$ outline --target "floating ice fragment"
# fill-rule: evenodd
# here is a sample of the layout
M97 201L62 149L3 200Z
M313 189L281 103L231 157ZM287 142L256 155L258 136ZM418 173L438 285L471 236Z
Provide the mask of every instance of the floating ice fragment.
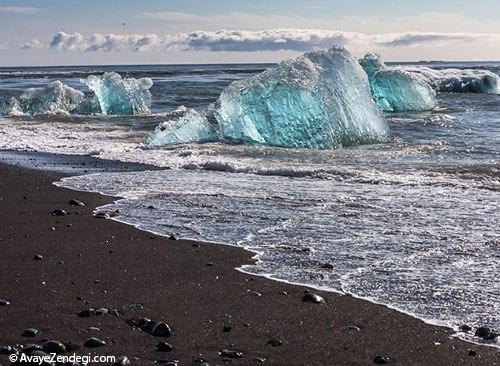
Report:
M50 114L71 113L79 104L84 101L85 97L83 93L66 85L59 81L54 81L44 87L32 88L27 89L17 98L12 98L8 107L3 112L3 114L15 115L24 114L34 115L43 114Z
M360 62L369 78L373 97L376 102L382 110L394 112L431 110L437 107L436 94L430 85L425 80L420 77L402 69L387 67L378 55L369 52Z
M136 79L132 78L122 78L118 73L110 72L99 76L92 75L82 81L94 92L100 106L101 112L106 115L122 115L145 114L150 113L151 101L152 97L149 90L153 84L152 80L149 78Z

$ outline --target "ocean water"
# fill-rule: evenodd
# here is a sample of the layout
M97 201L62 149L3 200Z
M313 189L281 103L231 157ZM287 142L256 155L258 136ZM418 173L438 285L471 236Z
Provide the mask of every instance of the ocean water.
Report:
M113 66L0 69L0 104L20 95L26 88L43 86L56 79L89 95L89 90L79 79L107 71L115 71L126 77L150 77L153 81L151 114L131 116L70 115L0 116L0 149L91 155L107 159L151 164L165 169L142 172L92 173L63 179L58 185L124 197L113 204L98 209L107 212L119 210L114 219L157 233L245 247L256 252L258 263L241 270L280 280L343 292L396 308L430 322L455 328L464 323L474 326L484 325L500 329L500 190L500 94L438 93L439 108L430 112L385 114L392 134L387 143L323 151L220 144L195 144L151 149L144 143L147 136L179 106L201 110L214 101L229 83L261 71L270 65L197 65L193 66ZM431 68L485 69L500 74L500 63L438 63L424 63ZM322 269L324 263L331 263L334 269Z

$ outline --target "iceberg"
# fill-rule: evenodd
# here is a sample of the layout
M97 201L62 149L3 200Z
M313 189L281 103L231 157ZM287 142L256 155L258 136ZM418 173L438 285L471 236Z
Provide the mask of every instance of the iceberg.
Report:
M437 106L436 93L428 82L419 76L400 68L395 68L387 67L378 54L368 53L360 62L369 79L373 97L380 108L384 111L392 112L432 110Z
M317 50L309 52L298 58L281 62L276 66L252 77L231 83L221 94L218 100L204 113L187 113L183 118L165 122L149 137L149 143L154 145L178 143L199 142L215 139L225 142L267 145L292 148L334 149L338 147L386 141L388 134L388 127L382 114L372 98L368 79L366 74L353 56L343 46L336 46L328 50Z
M402 69L415 75L432 86L437 92L471 93L500 94L500 76L488 70L474 69L433 69L426 67L415 66L411 67L407 66Z
M213 142L218 140L217 130L217 126L209 122L206 112L199 112L193 109L188 109L182 106L171 112L169 120L161 123L157 126L153 134L148 138L147 143L151 146L155 146L172 145L195 142Z
M27 114L31 115L46 114L52 114L69 113L75 110L79 104L85 100L84 93L70 87L59 81L54 81L44 87L32 88L27 89L17 98L12 98L8 107L4 109L3 113L13 115Z
M138 79L130 78L122 78L118 73L110 72L99 76L91 75L82 80L94 93L100 106L101 113L107 115L122 115L145 114L150 113L152 96L149 90L153 84L151 78L142 78Z

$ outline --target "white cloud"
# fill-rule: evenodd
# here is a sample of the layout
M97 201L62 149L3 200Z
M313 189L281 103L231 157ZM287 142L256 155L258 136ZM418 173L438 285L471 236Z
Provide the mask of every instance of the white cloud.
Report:
M479 43L500 45L500 34L462 33L433 33L415 32L376 34L369 34L354 32L287 28L255 31L230 30L210 31L199 31L188 33L179 33L174 35L164 34L94 34L88 37L76 32L72 33L59 32L55 35L50 43L50 47L57 50L97 52L102 51L166 51L170 50L185 51L211 51L246 52L269 51L293 51L302 52L312 49L330 47L335 44L344 44L352 49L361 51L394 48L403 48L417 47L421 48L454 45L461 46L465 43Z
M43 48L43 46L41 42L37 39L36 38L32 40L27 42L21 46L21 49L26 50L36 49L39 48Z
M0 6L0 13L22 14L34 14L38 12L38 8L32 7L16 7Z

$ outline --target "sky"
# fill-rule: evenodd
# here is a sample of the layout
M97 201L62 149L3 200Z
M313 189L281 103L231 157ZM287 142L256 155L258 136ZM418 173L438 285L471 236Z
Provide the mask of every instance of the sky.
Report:
M0 0L0 66L131 64L274 62L297 55L311 49L329 47L337 43L343 44L358 57L371 50L378 53L389 61L449 60L500 60L500 0L398 0L351 0L347 1L327 0L180 0Z

